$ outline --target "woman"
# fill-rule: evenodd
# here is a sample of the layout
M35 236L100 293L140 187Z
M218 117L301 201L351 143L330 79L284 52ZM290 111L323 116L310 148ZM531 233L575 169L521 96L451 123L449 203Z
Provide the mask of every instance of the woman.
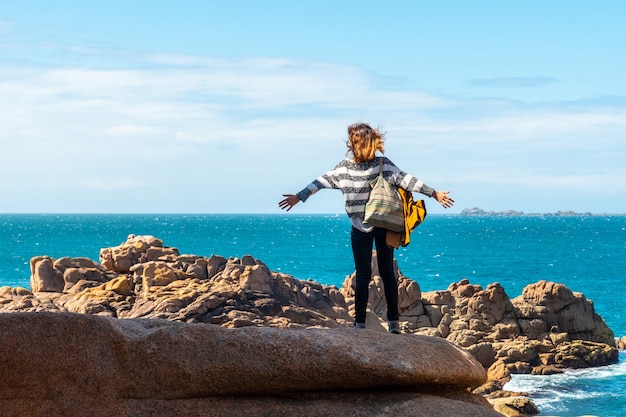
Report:
M371 273L372 246L375 242L379 272L383 282L387 308L388 329L390 333L400 333L398 303L398 286L393 266L394 252L386 243L386 229L370 226L364 223L365 206L368 200L371 182L379 175L381 157L383 161L383 176L391 184L412 192L418 192L436 199L445 209L453 206L454 200L448 196L449 191L435 191L416 178L402 171L384 156L376 157L376 152L384 153L384 134L364 123L356 123L348 127L347 158L338 163L334 169L319 177L297 194L284 194L284 199L279 202L280 208L288 211L300 201L305 202L311 195L324 188L340 189L344 195L346 211L352 222L351 240L356 272L355 305L355 318L354 327L365 328L365 323Z

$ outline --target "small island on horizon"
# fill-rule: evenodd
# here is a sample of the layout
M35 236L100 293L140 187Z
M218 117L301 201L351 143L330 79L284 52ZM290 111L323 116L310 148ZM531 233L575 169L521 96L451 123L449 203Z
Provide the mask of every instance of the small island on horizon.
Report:
M464 209L458 214L462 216L482 216L486 217L493 216L504 217L527 216L550 217L571 217L577 216L589 217L593 214L589 212L580 213L571 210L559 211L552 213L524 213L523 211L509 210L497 212L493 211L486 211L477 207L473 207Z

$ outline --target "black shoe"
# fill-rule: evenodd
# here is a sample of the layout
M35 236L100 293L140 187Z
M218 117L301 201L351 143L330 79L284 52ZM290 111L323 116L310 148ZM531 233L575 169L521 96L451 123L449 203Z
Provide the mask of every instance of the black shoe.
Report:
M399 321L389 321L388 324L388 332L394 334L401 334L400 325L399 326Z

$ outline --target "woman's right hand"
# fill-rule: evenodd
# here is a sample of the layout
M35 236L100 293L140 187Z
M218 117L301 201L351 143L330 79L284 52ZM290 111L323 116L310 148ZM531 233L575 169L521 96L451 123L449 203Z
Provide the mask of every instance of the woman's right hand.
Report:
M282 196L287 197L279 202L279 207L284 210L286 209L288 211L299 202L300 202L300 198L296 195L290 194L284 194Z

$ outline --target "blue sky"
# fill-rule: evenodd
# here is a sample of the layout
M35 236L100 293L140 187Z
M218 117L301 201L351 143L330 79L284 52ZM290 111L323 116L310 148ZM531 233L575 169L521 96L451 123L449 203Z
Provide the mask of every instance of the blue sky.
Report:
M618 1L261 1L98 1L2 1L0 14L0 212L233 213L276 213L282 193L295 193L344 157L346 125L361 120L387 131L386 155L402 168L436 189L449 189L457 202L451 213L475 206L494 211L511 209L529 212L579 211L626 213L626 31L626 2ZM342 197L338 191L323 191L293 210L300 213L343 213ZM445 212L431 203L431 213Z

